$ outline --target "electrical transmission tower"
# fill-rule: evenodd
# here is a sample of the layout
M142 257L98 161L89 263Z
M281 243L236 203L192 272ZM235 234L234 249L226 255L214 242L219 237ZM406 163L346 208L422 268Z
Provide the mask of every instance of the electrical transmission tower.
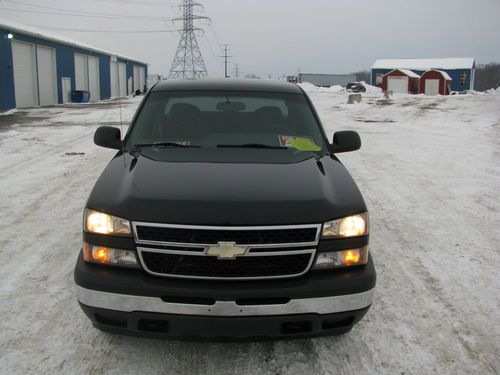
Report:
M183 0L181 7L183 8L183 17L175 18L174 21L183 21L182 35L174 58L169 76L169 79L191 79L204 78L208 77L208 72L199 47L195 32L202 29L194 28L194 20L209 19L208 17L201 16L193 14L193 8L202 5L192 0Z

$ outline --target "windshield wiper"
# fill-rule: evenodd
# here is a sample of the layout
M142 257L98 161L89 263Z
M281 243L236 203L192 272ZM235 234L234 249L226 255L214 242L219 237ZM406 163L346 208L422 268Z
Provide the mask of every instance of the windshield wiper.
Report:
M287 150L288 148L289 147L273 146L264 144L254 143L247 143L249 144L229 145L217 145L218 148L247 148L268 149L276 149Z
M158 143L142 144L136 144L135 143L134 148L147 147L154 147L163 148L161 147L168 148L201 148L201 146L190 145L173 142L156 142Z

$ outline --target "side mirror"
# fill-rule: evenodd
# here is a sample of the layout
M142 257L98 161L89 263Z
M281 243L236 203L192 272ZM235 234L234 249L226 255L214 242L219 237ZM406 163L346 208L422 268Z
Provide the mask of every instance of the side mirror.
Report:
M341 131L334 133L333 142L330 147L330 151L333 153L339 153L355 151L361 149L361 139L358 133L354 131Z
M122 148L121 133L119 129L112 127L106 126L102 126L97 129L94 138L94 143L99 146L112 149L121 150Z

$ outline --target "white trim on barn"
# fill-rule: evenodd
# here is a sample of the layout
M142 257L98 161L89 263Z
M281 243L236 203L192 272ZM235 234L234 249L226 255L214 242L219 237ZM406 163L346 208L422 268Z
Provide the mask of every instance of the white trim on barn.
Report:
M427 70L424 74L430 71L434 71L440 73L445 80L448 81L452 81L452 79L448 73L444 71L435 69L429 69L431 70Z
M419 79L420 77L419 75L412 71L407 69L394 69L394 70L389 73L391 73L395 71L399 71L403 73L407 76L411 78L415 78Z

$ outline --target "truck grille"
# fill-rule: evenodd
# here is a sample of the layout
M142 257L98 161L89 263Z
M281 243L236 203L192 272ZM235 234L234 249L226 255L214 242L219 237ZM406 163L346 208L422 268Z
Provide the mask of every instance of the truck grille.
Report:
M311 253L269 256L265 257L255 256L242 257L229 261L219 260L215 257L190 255L158 253L143 251L141 254L145 265L152 273L165 275L204 278L231 278L235 279L267 277L280 277L298 275L306 271L309 266L311 258Z
M321 225L304 225L253 227L218 227L139 223L133 222L135 240L140 259L145 270L154 275L183 278L237 280L283 278L299 276L307 272L311 266L316 252ZM229 251L234 247L241 252L232 259L226 259L222 256L214 256L213 250L221 246L229 246Z
M147 226L143 225L136 226L137 238L144 241L155 242L193 244L216 244L219 242L234 242L241 245L248 245L273 244L280 243L284 244L297 243L311 243L315 241L317 233L317 228L283 229L253 230L220 230L180 228Z

